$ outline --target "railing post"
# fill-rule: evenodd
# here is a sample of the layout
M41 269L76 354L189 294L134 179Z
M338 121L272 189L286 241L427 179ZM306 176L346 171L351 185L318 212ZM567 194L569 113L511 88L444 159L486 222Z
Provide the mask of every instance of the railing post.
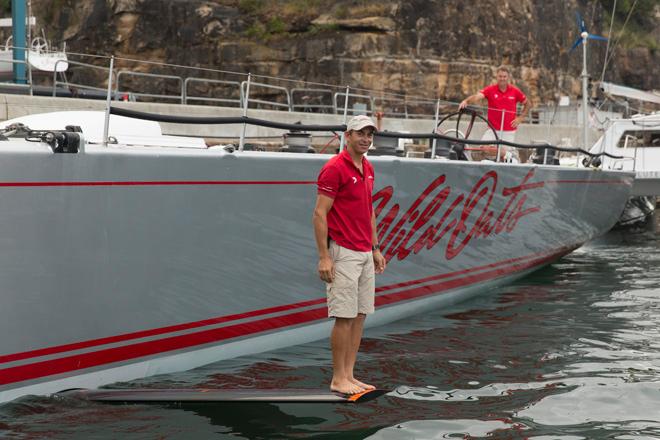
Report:
M60 60L55 61L55 65L53 75L53 84L52 97L56 97L56 93L57 77L57 66Z
M499 135L498 137L500 138L498 141L497 145L496 162L500 162L500 155L501 145L499 141L501 141L502 136L503 132L504 120L505 113L504 115L505 110L503 108L501 111L501 121Z
M104 123L103 142L103 146L107 148L108 142L109 129L110 115L111 104L112 88L112 84L114 64L114 55L111 57L109 71L107 92L106 101L106 109Z
M346 88L345 101L343 119L343 124L346 125L347 123L348 103L350 87L348 85ZM345 132L342 132L340 139L340 146L339 150L340 152L344 149L345 141Z
M26 50L26 60L27 74L27 78L29 86L29 90L30 96L33 96L33 82L32 71L30 62L29 47L30 47L28 44L28 50ZM28 42L29 40L29 32L28 34Z
M181 104L186 104L185 93L185 86L184 81L182 77L179 77L181 94Z
M249 98L251 78L251 73L248 73L248 77L247 82L245 96L243 101L244 105L243 110L243 117L247 117L248 108L249 102ZM243 151L244 147L245 138L246 132L246 128L247 124L243 122L243 125L239 143L239 151Z
M432 132L437 135L437 132L436 132L439 120L439 114L440 100L438 99L436 103L436 108L435 112L434 125ZM435 159L436 152L437 138L434 137L432 141L431 158L431 159Z

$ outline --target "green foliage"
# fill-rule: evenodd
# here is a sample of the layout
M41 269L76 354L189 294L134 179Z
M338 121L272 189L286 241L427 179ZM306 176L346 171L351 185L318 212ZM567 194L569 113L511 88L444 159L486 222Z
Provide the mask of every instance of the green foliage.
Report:
M48 3L43 11L43 19L45 23L50 23L56 21L57 14L66 6L66 0L53 0Z
M11 0L0 0L0 13L4 15L7 15L11 13Z
M256 39L264 39L266 33L266 29L264 25L259 22L255 22L245 31L245 35L249 38Z
M288 0L284 6L284 11L286 15L301 15L309 13L311 11L313 11L321 5L320 0Z
M242 13L247 14L256 14L262 12L265 6L266 2L263 0L239 0L238 8Z
M335 17L339 19L344 19L349 17L349 9L347 5L342 4L337 6L334 13Z
M658 0L616 0L615 21L622 25L633 5L636 5L629 21L643 26L652 24L649 18L653 16L656 5L658 5ZM606 13L610 19L612 10L614 4L614 0L599 0Z
M660 44L652 35L657 20L654 20L655 8L659 0L636 0L617 0L616 7L614 13L613 34L609 38L620 38L621 45L625 47L647 47L654 50L659 48ZM598 0L605 11L604 18L607 22L603 23L603 29L609 29L609 25L612 18L612 9L614 4L614 0ZM624 29L623 26L633 5L636 5Z
M312 25L310 26L308 31L307 32L311 35L315 35L322 32L326 32L335 31L339 29L339 25L338 25L334 23L329 23L331 24L324 24Z
M265 41L270 40L275 35L285 33L287 32L287 28L285 22L278 17L273 17L264 24L260 22L255 22L245 31L245 35L249 38Z
M287 28L285 23L278 17L272 17L266 24L266 29L268 33L273 34L278 34L286 32Z

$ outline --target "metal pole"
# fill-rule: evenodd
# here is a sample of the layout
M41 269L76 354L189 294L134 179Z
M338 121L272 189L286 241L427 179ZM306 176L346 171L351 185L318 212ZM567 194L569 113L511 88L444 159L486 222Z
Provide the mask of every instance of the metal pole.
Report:
M55 65L53 75L53 82L52 97L56 97L56 93L57 75L57 66L59 62L59 60L58 59L55 63Z
M251 73L248 73L248 77L247 81L246 92L244 99L243 116L247 117L248 108L249 102L250 87L251 81ZM243 125L239 143L239 151L243 151L245 139L246 131L247 124L245 122Z
M26 0L11 0L13 44L12 54L13 60L13 81L17 84L26 84L26 67L25 63L26 59Z
M348 101L350 88L348 85L346 88L345 97L345 101L343 119L343 124L346 125L347 123ZM344 149L345 143L345 132L342 132L340 139L340 146L339 150L340 152Z
M503 108L501 111L501 122L500 126L499 135L500 140L501 140L503 131L504 121L504 114L505 110ZM496 161L496 162L500 162L500 155L501 145L498 140L497 146Z
M111 102L112 88L112 84L114 64L114 56L112 56L110 62L108 81L107 93L106 100L106 109L104 123L103 142L103 146L107 148L108 142Z
M581 33L581 35L583 46L583 58L582 81L582 95L583 117L583 145L585 150L589 150L588 139L588 127L587 123L588 119L588 85L587 62L587 43L589 34L586 31ZM576 153L577 164L579 167L579 153Z
M439 113L440 101L438 98L436 105L433 133L435 134L436 132L439 120ZM432 144L431 155L431 159L435 159L436 151L437 139L433 137ZM457 132L457 136L458 138L458 134Z
M26 63L28 75L28 80L30 96L33 96L33 83L32 70L30 62L30 50L32 40L31 29L31 1L27 0L27 7L27 40Z

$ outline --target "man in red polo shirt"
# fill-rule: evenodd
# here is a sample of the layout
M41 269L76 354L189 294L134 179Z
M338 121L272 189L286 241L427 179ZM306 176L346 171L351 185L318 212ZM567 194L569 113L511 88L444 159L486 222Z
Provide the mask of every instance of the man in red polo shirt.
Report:
M318 272L321 279L327 283L328 316L336 318L331 335L331 345L333 360L333 376L329 389L346 394L355 394L375 387L355 379L353 372L361 340L365 316L374 312L375 281L374 274L384 272L386 262L380 251L377 239L375 217L372 204L372 195L374 183L374 170L364 155L371 145L376 126L369 117L361 115L352 118L348 123L345 134L346 148L327 162L318 175L318 193L313 218L314 231L319 255Z
M479 92L463 100L459 105L459 109L463 109L468 105L487 98L488 106L488 122L498 131L499 139L511 142L515 142L515 134L518 126L527 116L529 109L529 102L522 91L509 83L510 79L510 74L507 66L500 66L497 70L497 83L487 86ZM517 160L518 154L514 148L504 147L503 151L507 153L510 158ZM492 129L487 129L481 140L494 140ZM518 102L523 103L523 108L519 116L517 116L517 106Z

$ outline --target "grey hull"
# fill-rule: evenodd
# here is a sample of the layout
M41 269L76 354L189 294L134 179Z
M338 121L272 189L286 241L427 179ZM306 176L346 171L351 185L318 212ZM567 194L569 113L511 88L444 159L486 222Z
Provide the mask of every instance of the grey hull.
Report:
M311 223L318 171L330 155L229 153L218 150L87 146L83 154L53 154L45 145L10 145L0 148L0 268L0 402L29 393L49 393L76 387L93 388L106 383L191 368L225 358L325 338L330 328L325 307L325 288L316 275L317 258ZM377 277L377 310L366 325L378 325L465 299L521 276L556 259L613 227L631 190L633 174L541 166L372 157L376 173L374 201L383 251L389 260L386 273Z

